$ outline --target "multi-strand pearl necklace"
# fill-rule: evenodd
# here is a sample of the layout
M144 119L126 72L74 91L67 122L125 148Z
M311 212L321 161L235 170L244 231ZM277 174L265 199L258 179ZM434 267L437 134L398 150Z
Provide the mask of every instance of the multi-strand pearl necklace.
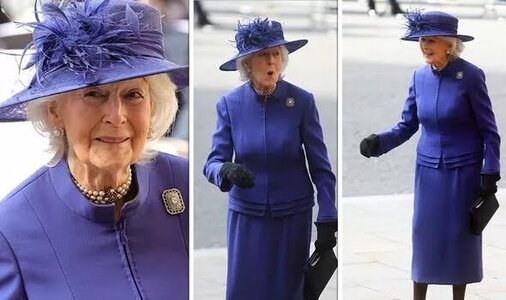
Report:
M276 88L276 83L274 86L271 90L267 90L261 91L256 89L254 85L252 83L252 86L255 92L259 95L264 96L268 96L272 95Z
M82 185L71 175L73 181L76 185L80 192L87 198L96 204L111 204L117 201L122 199L128 192L130 188L132 180L132 173L130 168L128 168L128 175L127 180L116 188L110 188L107 190L95 190L87 188Z

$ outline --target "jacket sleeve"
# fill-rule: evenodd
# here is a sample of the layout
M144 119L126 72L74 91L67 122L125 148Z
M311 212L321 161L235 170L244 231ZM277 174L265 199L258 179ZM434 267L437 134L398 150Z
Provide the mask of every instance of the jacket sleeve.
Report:
M408 96L405 102L401 117L401 121L398 122L397 125L386 131L378 134L380 142L380 151L376 156L386 153L405 142L416 133L419 127L419 121L417 113L416 99L415 80L416 71L411 80L409 87Z
M481 173L484 174L500 174L500 137L497 128L491 102L489 97L485 80L485 74L481 69L477 69L473 76L469 90L470 100L477 125L482 137L484 145L484 161Z
M21 300L27 298L26 294L24 290L23 283L18 264L14 254L8 242L2 232L0 230L0 294L2 299L17 299Z
M216 130L212 138L212 147L206 163L205 163L203 171L209 182L219 187L222 192L228 192L232 188L232 184L226 180L219 174L223 163L232 160L233 152L233 143L231 129L231 124L226 101L223 96L218 102L216 106L217 114L217 121Z
M311 178L317 189L317 199L319 207L318 213L317 222L329 222L337 220L336 197L335 198L336 182L336 177L332 171L328 157L326 145L324 144L322 128L319 121L319 117L313 96L311 94L309 103L307 108L304 112L302 127L302 140L306 153Z

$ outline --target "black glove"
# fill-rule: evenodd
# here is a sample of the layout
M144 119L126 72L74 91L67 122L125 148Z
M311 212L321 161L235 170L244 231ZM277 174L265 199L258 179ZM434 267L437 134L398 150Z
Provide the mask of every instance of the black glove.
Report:
M220 170L220 175L229 182L241 188L252 188L254 185L254 174L245 166L241 164L237 164L229 162L225 162Z
M485 197L489 195L494 194L497 192L497 187L496 182L500 180L500 178L501 178L499 174L482 174L481 177L481 195Z
M324 252L333 248L336 244L336 239L335 234L337 231L337 220L332 222L315 222L317 229L317 238L315 242L315 246L316 250L320 252Z
M363 139L360 143L360 153L364 156L368 158L372 156L378 156L380 148L380 143L379 138L376 134L372 134L366 138Z

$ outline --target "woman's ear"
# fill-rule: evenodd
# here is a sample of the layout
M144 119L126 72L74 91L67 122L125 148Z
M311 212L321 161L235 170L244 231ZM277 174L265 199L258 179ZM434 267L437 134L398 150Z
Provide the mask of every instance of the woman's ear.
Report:
M55 100L46 103L46 108L48 119L49 124L53 127L59 127L59 128L63 127L63 122L60 111L60 106L61 102L59 100Z
M454 44L450 42L449 41L448 46L446 52L447 54L451 54L453 50L454 46Z
M249 61L250 60L246 60L242 62L242 64L246 71L249 73L251 72L251 69Z

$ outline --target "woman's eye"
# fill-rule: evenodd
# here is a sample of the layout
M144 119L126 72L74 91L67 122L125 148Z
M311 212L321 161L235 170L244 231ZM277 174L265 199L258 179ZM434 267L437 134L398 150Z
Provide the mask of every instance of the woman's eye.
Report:
M84 97L89 98L102 98L106 96L97 91L89 91L84 94Z
M144 99L145 98L143 93L139 91L132 91L126 94L126 100L131 103L135 103L134 104L142 102Z
M129 97L134 98L144 98L142 94L140 92L134 91L136 92L131 92L129 95Z

